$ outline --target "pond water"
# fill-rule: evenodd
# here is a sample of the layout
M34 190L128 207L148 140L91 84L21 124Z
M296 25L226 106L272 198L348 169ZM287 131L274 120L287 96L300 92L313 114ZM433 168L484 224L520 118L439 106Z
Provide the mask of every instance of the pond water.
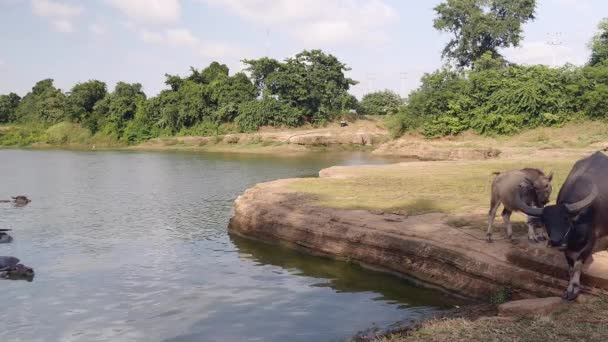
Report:
M0 246L0 255L14 255L37 272L34 282L1 280L0 341L341 341L374 324L383 328L399 320L417 319L456 303L437 292L416 287L401 279L365 270L353 265L305 255L282 248L230 237L226 230L234 199L247 188L259 182L286 177L315 176L321 168L336 165L384 163L365 154L324 154L284 158L264 156L191 153L101 152L0 150L0 199L24 193L34 201L22 209L0 203L0 228L12 228L15 242Z

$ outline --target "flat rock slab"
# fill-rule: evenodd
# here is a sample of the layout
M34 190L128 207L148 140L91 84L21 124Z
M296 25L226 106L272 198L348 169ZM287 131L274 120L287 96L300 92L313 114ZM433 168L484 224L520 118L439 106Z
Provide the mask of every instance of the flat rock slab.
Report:
M545 298L541 298L518 300L505 303L498 306L499 315L506 316L544 315L548 315L563 305L568 305L559 297L549 297Z
M458 293L472 298L488 299L494 294L507 288L513 293L514 299L560 296L567 286L568 275L566 262L563 254L542 244L530 244L523 235L516 244L503 240L490 244L485 241L485 232L474 229L458 229L447 225L447 215L435 214L408 217L391 213L380 214L364 210L349 210L326 208L315 206L307 195L290 190L290 179L259 184L248 190L235 201L234 214L229 225L229 232L243 237L267 242L284 244L309 253L347 260L395 274L406 276L452 293ZM582 279L583 293L598 294L600 288L608 290L608 255L604 253L598 253L589 267L585 268ZM332 169L322 172L322 176L328 176Z

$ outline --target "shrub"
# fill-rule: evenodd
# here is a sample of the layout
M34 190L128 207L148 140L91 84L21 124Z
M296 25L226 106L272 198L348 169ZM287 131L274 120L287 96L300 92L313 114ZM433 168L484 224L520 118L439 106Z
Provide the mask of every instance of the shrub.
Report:
M46 141L50 144L60 145L65 144L88 144L91 137L91 133L88 129L84 128L77 124L66 122L62 122L52 126L46 130L46 134L47 138Z
M257 130L260 127L268 125L275 126L295 127L301 124L302 118L301 112L297 109L291 106L281 102L271 97L267 97L261 100L257 100L244 103L239 107L239 114L234 121L243 132L249 132Z
M359 113L366 115L384 115L397 113L403 104L402 98L397 94L389 90L385 90L366 94L359 103Z

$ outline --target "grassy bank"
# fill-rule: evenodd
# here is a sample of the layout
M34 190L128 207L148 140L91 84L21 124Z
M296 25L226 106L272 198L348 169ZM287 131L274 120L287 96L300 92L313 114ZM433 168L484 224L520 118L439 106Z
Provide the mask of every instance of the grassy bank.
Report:
M330 169L327 173L336 173L337 177L314 178L298 180L292 186L296 191L313 195L318 205L336 208L351 209L366 209L390 211L402 210L412 214L420 214L434 212L449 213L453 214L486 211L489 204L490 185L493 178L492 172L529 167L537 167L547 171L554 169L555 173L553 198L555 198L558 190L575 160L567 158L556 160L529 160L505 161L501 160L457 162L413 162L393 165L350 167Z
M608 310L608 301L603 298L592 302L581 304L571 304L548 316L535 316L510 318L500 317L487 317L476 320L461 318L433 320L424 323L418 328L410 331L384 337L374 340L374 342L436 341L590 341L605 341L608 334L608 318L605 314Z

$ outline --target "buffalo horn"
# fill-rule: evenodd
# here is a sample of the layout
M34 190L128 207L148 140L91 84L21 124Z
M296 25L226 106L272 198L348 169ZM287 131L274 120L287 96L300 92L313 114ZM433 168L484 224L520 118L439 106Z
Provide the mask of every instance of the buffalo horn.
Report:
M565 206L569 213L573 214L577 213L591 205L597 196L598 195L598 191L597 186L593 185L592 189L588 196L580 201L573 203L569 204L565 204Z

